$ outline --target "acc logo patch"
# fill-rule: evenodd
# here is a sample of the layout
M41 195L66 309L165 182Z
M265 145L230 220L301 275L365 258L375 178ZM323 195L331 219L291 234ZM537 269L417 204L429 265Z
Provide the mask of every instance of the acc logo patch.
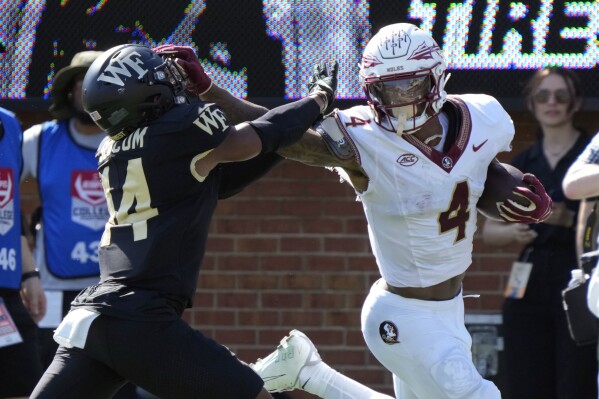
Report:
M397 163L402 166L411 166L415 164L419 159L416 155L409 153L401 155L397 160Z
M380 324L379 329L379 333L383 341L387 344L392 345L400 342L398 339L398 329L395 324L390 321L385 321Z

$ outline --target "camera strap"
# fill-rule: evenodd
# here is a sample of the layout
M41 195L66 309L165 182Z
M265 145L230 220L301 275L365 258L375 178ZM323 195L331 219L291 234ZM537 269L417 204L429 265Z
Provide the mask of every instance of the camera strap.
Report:
M595 266L596 260L599 253L597 249L597 237L596 233L597 211L597 200L595 200L593 207L586 220L583 235L582 249L583 253L581 257L581 266L585 274L591 274L592 270Z

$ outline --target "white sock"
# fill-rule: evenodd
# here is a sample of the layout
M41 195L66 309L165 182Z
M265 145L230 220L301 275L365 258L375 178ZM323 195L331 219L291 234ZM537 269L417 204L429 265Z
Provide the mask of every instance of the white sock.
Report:
M393 399L392 397L378 393L350 378L345 376L333 369L324 362L318 362L317 364L304 367L300 372L299 377L300 385L302 389L312 394L324 399Z

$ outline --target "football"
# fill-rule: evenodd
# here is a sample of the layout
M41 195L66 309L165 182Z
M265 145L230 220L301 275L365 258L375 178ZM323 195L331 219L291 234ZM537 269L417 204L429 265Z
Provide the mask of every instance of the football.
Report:
M523 174L520 170L513 166L505 163L492 162L488 169L483 193L478 201L477 208L484 216L493 220L502 221L496 204L502 202L509 198L518 202L518 198L512 194L512 190L517 186L521 186L525 187L526 185L522 180Z

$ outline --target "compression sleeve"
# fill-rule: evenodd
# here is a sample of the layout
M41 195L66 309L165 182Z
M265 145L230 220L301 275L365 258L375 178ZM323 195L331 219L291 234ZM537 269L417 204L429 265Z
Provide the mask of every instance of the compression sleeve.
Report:
M259 136L262 143L262 152L265 153L273 152L280 148L286 147L294 143L300 139L305 131L317 120L320 115L320 108L314 99L307 97L304 99L280 106L271 110L259 118L249 123L256 131Z
M270 171L275 166L281 162L284 158L274 152L268 154L263 153L251 159L241 162L225 163L219 165L221 175L220 179L219 194L219 199L224 199L232 196L242 191L247 186L260 178Z

